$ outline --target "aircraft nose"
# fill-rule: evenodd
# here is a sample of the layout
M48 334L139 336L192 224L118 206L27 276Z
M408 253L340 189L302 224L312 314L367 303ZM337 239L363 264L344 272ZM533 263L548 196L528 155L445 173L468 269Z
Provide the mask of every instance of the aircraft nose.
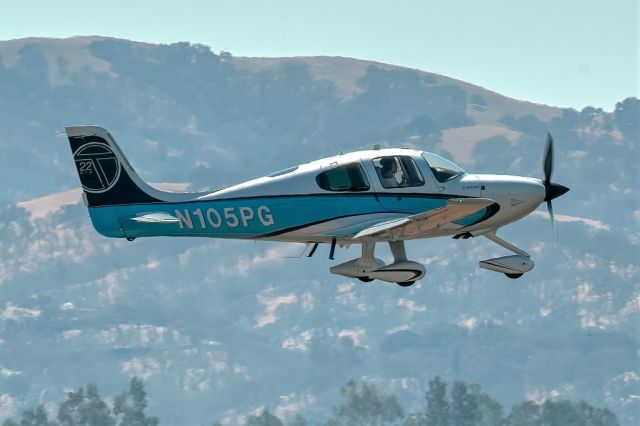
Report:
M545 185L546 192L544 201L550 201L554 199L563 195L571 189L559 184L553 183L549 183Z

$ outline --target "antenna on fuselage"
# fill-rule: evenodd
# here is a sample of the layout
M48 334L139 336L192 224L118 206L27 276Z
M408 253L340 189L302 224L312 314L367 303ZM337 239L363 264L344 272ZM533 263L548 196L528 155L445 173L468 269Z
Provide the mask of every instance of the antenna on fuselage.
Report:
M315 130L322 136L336 148L340 155L343 154L344 154L344 150L340 148L340 147L334 139L330 137L320 129Z

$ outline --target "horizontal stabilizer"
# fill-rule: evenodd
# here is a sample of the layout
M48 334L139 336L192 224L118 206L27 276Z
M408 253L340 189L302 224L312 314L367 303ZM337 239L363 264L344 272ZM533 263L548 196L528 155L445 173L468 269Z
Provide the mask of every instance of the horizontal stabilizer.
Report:
M459 220L473 214L494 204L495 201L483 198L457 198L455 199L449 199L446 206L403 218L378 223L363 230L357 233L353 238L356 239L367 237L381 237L394 240L413 238L418 238L427 234L446 224Z
M181 221L179 219L171 215L164 213L159 212L157 213L149 213L131 218L130 220L142 223L177 223Z

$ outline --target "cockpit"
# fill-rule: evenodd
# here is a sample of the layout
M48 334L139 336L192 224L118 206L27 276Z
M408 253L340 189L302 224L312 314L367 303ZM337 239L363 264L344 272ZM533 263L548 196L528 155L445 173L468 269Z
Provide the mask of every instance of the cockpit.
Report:
M388 189L395 188L415 187L424 185L425 182L419 168L413 158L408 156L385 156L373 159L374 166L383 187ZM437 181L441 183L446 182L466 173L464 170L452 162L435 154L428 152L422 152L421 155Z
M435 154L422 151L407 155L398 154L381 156L363 162L357 161L340 165L334 163L331 168L316 175L316 182L319 187L328 191L335 191L358 192L367 191L371 188L369 178L373 178L372 172L375 170L378 180L383 188L390 189L420 187L425 185L425 177L431 186L434 182L428 175L428 169L432 172L434 178L442 184L466 173L463 169L452 162ZM290 171L286 170L269 176L277 176Z
M383 187L388 189L393 188L414 187L424 185L424 180L415 162L411 157L405 156L385 156L373 159L374 166Z

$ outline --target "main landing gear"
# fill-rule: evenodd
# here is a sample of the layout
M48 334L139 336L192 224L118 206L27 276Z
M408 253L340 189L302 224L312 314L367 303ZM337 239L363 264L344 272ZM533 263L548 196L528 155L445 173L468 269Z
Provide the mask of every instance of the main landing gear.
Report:
M358 279L364 282L369 282L376 279L388 282L393 282L403 287L407 287L413 285L418 280L425 276L426 270L422 264L412 261L407 260L404 241L390 241L389 244L394 260L392 264L387 265L381 260L374 257L375 242L366 242L362 243L362 253L361 257L335 266L329 269L331 273Z

